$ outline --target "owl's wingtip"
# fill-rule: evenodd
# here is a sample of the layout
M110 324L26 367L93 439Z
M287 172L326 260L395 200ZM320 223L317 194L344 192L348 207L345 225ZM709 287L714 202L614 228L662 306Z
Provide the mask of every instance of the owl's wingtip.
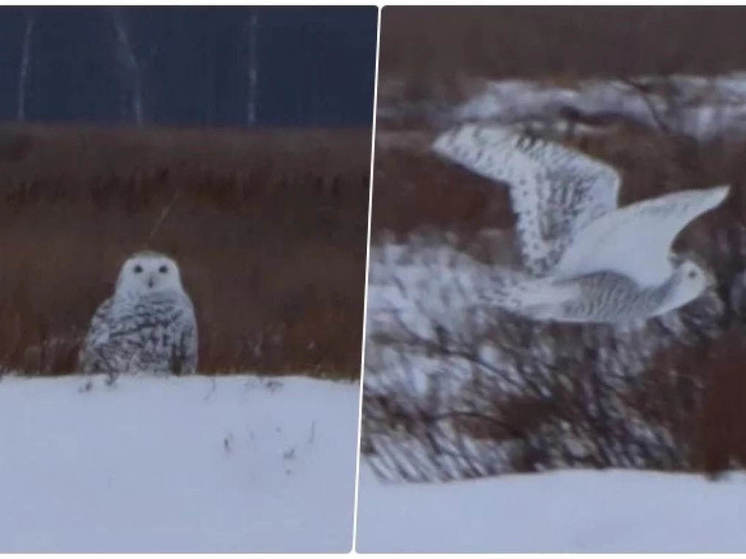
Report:
M436 153L447 156L450 153L452 144L455 142L466 133L471 133L475 127L470 124L465 124L449 129L439 134L433 142L431 148Z
M731 184L721 185L713 187L708 190L713 193L713 198L714 206L717 206L723 202L727 197L731 188Z
M466 122L439 134L431 145L431 150L437 154L448 159L453 159L456 151L466 148L476 149L485 143L493 144L505 141L515 137L515 132L512 128L502 125L487 125L470 122Z
M430 149L437 154L442 154L449 140L449 137L452 132L448 131L438 135L435 140L431 143Z

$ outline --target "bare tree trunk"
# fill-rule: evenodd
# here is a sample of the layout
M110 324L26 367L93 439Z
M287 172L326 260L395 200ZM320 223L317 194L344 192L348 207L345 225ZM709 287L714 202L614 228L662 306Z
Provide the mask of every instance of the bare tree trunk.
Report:
M26 117L26 101L28 74L28 69L31 56L31 45L35 20L34 14L28 13L26 16L26 20L21 59L19 70L17 106L17 121L25 121Z
M136 56L129 39L127 31L119 9L113 8L111 12L116 35L118 48L123 61L128 71L132 78L132 85L133 89L132 98L132 112L137 126L143 126L142 77L142 72Z
M254 126L256 123L257 109L257 79L258 75L257 60L257 41L258 15L255 9L251 15L249 23L249 59L247 113L247 126Z
M206 82L207 88L206 95L204 125L214 125L216 118L216 87L215 83L216 77L216 44L217 26L213 21L208 30L207 39Z
M314 50L309 49L309 65L311 73L309 81L310 97L308 121L313 124L318 123L319 113L321 112L320 85L320 81L319 77L320 71L320 63L325 59L324 42L324 27L320 25L311 27L312 33L310 42Z

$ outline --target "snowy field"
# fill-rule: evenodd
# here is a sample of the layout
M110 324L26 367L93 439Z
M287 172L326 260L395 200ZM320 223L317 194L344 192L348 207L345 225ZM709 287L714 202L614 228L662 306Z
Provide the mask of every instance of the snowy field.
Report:
M31 379L6 376L0 382L0 552L344 552L351 548L359 385L287 376L270 380L248 375L215 378L198 376L186 378L122 377L111 387L99 375L88 390L82 376Z
M564 87L543 83L520 80L489 81L482 92L456 108L453 117L457 120L540 121L555 120L563 110L571 109L587 116L591 115L620 118L656 129L663 126L702 141L708 141L725 132L741 136L746 130L746 73L735 73L710 77L692 75L642 76L625 81L601 79L579 81L572 87Z
M742 138L746 133L746 73L736 72L712 76L687 75L640 76L624 80L596 78L555 84L547 80L469 80L470 87L478 92L460 104L443 106L428 101L419 104L391 102L378 109L378 119L394 119L419 114L440 127L466 122L492 122L506 125L521 124L537 132L552 134L601 134L614 131L614 123L634 123L655 130L665 129L704 142L726 135L730 138ZM402 87L393 80L388 87Z
M362 466L357 550L364 552L741 552L746 552L746 473L731 474L716 483L696 475L617 470L603 471L577 470L538 474L505 475L497 478L439 484L384 484L376 480L369 468Z

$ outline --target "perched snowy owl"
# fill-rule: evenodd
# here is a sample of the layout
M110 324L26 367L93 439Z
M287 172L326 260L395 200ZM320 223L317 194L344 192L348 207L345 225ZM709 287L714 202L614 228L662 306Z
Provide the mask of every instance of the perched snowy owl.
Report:
M122 266L113 296L103 302L95 312L79 358L80 370L87 373L103 372L112 373L136 372L186 374L195 373L197 361L197 330L192 302L183 289L177 264L165 255L153 252L142 252L132 255Z
M506 127L468 124L445 133L436 139L432 149L439 155L485 177L508 184L512 207L517 216L517 235L525 271L496 270L491 282L494 288L476 295L484 302L534 319L576 322L636 322L676 309L699 297L712 281L709 274L695 262L672 253L671 246L678 233L696 217L717 206L727 197L729 186L675 192L619 208L616 201L621 178L614 169L590 157L554 143L520 134Z

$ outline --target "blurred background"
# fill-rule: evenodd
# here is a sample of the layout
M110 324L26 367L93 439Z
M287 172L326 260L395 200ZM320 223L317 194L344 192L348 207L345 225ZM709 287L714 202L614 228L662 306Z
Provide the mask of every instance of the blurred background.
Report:
M741 7L680 7L674 11L670 7L598 6L568 8L561 6L527 7L397 7L385 7L382 12L381 51L382 104L388 104L386 97L405 99L411 101L445 99L458 102L466 95L464 79L480 77L487 79L527 78L544 79L614 76L628 74L660 74L681 73L714 74L743 68L746 59L739 34L746 16Z
M411 481L442 481L562 468L628 468L717 473L746 463L746 431L741 409L746 393L742 364L746 358L744 303L746 140L746 9L735 7L386 7L382 13L379 85L362 447L371 469L382 479ZM620 205L682 189L732 184L726 204L697 220L679 236L674 250L696 255L715 274L717 286L689 306L647 322L643 328L628 333L605 325L548 324L525 320L497 311L485 312L469 298L470 286L484 276L485 266L515 262L512 232L515 220L505 187L438 159L429 148L438 133L467 122L513 126L582 151L614 166L621 174Z
M232 7L2 7L0 19L0 153L0 369L48 374L74 371L79 342L97 305L112 293L120 265L130 253L147 248L169 253L180 263L185 286L195 303L200 332L199 370L206 373L254 370L267 373L299 372L322 376L357 378L359 371L377 13L376 7L271 8Z
M56 121L151 124L187 126L315 125L319 126L368 125L372 114L371 53L375 50L376 26L374 8L190 7L111 7L4 7L0 13L0 77L6 85L0 93L0 116L3 120Z

